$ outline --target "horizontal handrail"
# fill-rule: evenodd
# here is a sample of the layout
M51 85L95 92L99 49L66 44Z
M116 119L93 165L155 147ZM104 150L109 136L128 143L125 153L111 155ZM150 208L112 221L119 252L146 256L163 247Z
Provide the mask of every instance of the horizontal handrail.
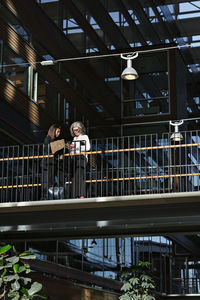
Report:
M144 176L126 177L114 178L106 179L108 178L100 179L85 180L86 183L92 183L111 182L121 181L136 180L152 179L167 178L174 178L183 177L196 176L200 176L200 173L187 173L183 174L174 174L160 175L148 176ZM0 189L14 188L31 187L41 186L43 184L23 184L25 185L19 184L21 185L14 185L4 186L0 186ZM70 181L68 181L64 183L67 184L65 185L73 183Z
M30 201L31 200L42 199L78 198L82 196L91 198L100 196L125 195L129 195L152 192L155 193L188 192L200 190L200 131L191 131L182 133L183 140L180 142L171 142L169 133L108 138L102 139L94 139L90 140L91 150L87 152L83 142L81 146L71 150L63 148L58 154L52 154L48 144L48 148L43 144L39 144L19 146L8 146L0 148L0 202ZM80 160L72 158L81 156ZM76 153L79 149L82 153Z
M190 144L179 144L162 146L158 146L133 148L118 149L106 150L89 151L85 152L75 153L68 153L62 154L65 156L78 156L87 154L88 155L96 154L113 153L130 152L134 151L153 150L167 149L180 148L189 147L200 146L200 143L194 143ZM43 158L52 158L55 156L52 154L48 154L50 155L41 155L20 157L0 158L0 162L3 161L22 160L34 159Z

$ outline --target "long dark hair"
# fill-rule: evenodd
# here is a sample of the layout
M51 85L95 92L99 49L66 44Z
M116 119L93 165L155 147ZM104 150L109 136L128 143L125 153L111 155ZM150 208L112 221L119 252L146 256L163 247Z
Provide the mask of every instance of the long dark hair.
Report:
M61 129L61 126L57 124L52 124L54 125L51 125L48 131L48 134L47 135L52 139L50 140L54 140L56 136L55 137L56 131L58 128Z

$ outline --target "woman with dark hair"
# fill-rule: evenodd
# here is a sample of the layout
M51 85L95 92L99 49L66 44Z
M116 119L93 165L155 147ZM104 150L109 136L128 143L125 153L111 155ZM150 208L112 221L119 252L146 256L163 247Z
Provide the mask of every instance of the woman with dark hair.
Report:
M44 145L43 152L44 150L44 155L52 155L53 153L53 157L48 157L43 159L42 164L42 195L41 199L49 199L48 190L51 186L53 194L53 188L56 184L55 180L55 176L57 176L57 183L58 187L63 187L64 185L63 159L60 159L60 156L63 152L63 148L65 147L65 143L64 140L60 140L58 139L60 135L61 131L61 126L57 124L52 124L54 125L51 125L48 131L47 135L44 140Z
M75 198L85 198L86 196L86 182L85 184L86 176L86 167L88 159L87 154L84 154L84 152L86 152L90 150L90 142L88 137L85 133L85 128L82 122L77 121L72 124L70 128L70 132L73 138L73 142L71 143L69 147L70 149L70 153L75 154L83 153L83 154L78 155L72 155L72 197Z

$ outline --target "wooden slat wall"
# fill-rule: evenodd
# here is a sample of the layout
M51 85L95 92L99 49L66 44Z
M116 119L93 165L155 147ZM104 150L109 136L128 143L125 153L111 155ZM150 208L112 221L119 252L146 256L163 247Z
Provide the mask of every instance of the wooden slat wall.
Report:
M87 103L83 97L80 97L73 88L71 84L67 83L60 75L49 66L47 67L43 67L38 63L36 66L38 70L44 78L54 85L54 87L64 95L72 105L77 107L81 113L87 117L96 124L99 123L99 124L106 123L96 111ZM0 36L14 51L15 52L22 57L34 67L35 67L35 61L40 62L44 58L37 54L36 50L29 45L14 29L7 24L4 20L0 19ZM16 15L17 13L13 6L9 6L12 4L12 1L5 1L7 6L13 11ZM113 130L110 126L106 131L107 134L111 130L110 135L113 135Z
M47 129L53 122L53 119L35 103L28 98L30 97L27 96L20 90L11 83L6 80L3 76L0 76L0 97L8 103L17 111L23 115L23 117L29 120L37 126L43 128Z

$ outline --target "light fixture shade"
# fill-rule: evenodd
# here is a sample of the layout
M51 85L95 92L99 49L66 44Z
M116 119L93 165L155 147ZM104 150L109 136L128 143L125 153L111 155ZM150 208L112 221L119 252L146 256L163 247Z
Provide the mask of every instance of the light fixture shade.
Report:
M127 80L135 80L139 77L137 71L132 67L126 67L122 73L121 76L122 79Z
M96 244L97 246L97 243L95 239L93 239L91 243L91 245L95 246Z
M170 136L170 140L171 140L175 142L179 142L183 140L183 135L179 132L175 132Z
M170 125L174 126L175 131L174 132L170 137L170 140L175 142L179 142L183 140L183 136L179 131L179 126L183 124L185 122L182 120L178 121L176 121L174 122L170 121Z

